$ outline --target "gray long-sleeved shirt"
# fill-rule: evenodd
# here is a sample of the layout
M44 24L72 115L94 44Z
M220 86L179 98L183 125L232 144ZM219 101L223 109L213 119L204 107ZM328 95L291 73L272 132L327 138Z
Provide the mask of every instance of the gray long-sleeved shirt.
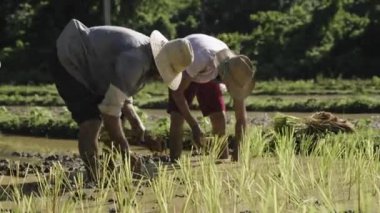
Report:
M88 28L78 20L72 19L66 26L57 40L57 52L60 62L71 75L95 94L106 96L98 107L102 113L116 116L120 115L122 106L127 99L135 94L142 86L144 82L144 77L154 63L148 37L136 31L127 28L112 26L98 26Z

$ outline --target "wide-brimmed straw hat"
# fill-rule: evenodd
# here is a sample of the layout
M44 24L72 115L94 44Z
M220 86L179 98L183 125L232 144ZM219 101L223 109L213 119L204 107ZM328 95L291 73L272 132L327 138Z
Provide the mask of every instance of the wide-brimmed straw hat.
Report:
M177 90L182 78L182 71L184 71L188 65L192 63L194 56L192 48L188 40L184 39L176 39L169 41L159 31L155 30L150 34L150 43L155 63L160 74L163 80L168 86L171 90Z
M247 56L243 55L239 55L228 49L224 49L216 53L214 60L215 67L216 67L223 80L226 83L228 91L233 98L241 100L245 98L250 94L254 87L255 83L254 79L255 73L255 69L251 61Z

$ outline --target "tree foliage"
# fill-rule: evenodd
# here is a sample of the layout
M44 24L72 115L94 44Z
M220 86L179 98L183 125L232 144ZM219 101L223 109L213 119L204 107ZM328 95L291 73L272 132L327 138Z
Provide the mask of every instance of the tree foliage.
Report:
M182 37L192 33L206 33L217 37L226 42L233 50L250 56L258 66L258 77L267 79L276 78L296 79L301 78L312 78L321 74L330 77L340 76L345 77L370 77L377 74L380 67L380 4L372 0L283 0L273 1L251 0L143 0L111 0L112 16L112 24L131 28L148 35L156 28L169 38ZM62 29L71 18L79 19L88 26L103 25L103 1L77 0L13 0L0 2L0 60L2 64L0 75L0 82L28 83L51 82L49 72L57 68L55 57L55 41Z

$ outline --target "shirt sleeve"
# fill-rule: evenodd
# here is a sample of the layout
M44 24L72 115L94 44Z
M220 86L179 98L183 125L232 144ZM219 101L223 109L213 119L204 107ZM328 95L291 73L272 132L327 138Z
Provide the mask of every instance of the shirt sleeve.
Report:
M117 116L121 116L121 110L123 105L125 101L131 99L127 96L119 89L112 84L111 83L107 91L103 100L98 106L100 112L109 115L119 117Z
M145 62L144 57L139 50L136 49L128 51L122 52L118 57L116 61L114 73L111 77L111 83L108 89L102 102L97 106L102 113L114 116L121 116L121 110L125 102L129 103L133 103L132 96L136 93L140 86L142 79L144 71L145 66Z

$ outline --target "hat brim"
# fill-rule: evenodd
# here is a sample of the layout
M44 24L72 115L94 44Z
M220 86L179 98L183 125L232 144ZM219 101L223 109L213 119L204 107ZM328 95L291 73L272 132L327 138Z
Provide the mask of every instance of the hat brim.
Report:
M170 83L169 81L168 87L172 90L177 90L181 82L182 78L182 73L180 73L175 76L174 77L171 81Z
M157 63L157 57L159 54L162 48L168 41L168 39L158 31L156 30L155 30L151 33L150 38L150 45L152 50L152 54L157 68L160 75L165 83L166 84L167 84L169 88L173 90L177 90L181 81L182 77L182 73L172 74L176 72L170 70L169 72L165 69L172 69L172 67L169 63L169 60L166 60L166 63L162 61L159 62L161 63Z
M227 89L232 98L239 100L243 100L244 99L250 95L252 90L253 90L255 86L255 82L253 81L242 88L237 87L232 84L228 86L227 85Z
M227 59L229 59L237 56L232 50L228 49L224 49L220 51L219 51L215 54L214 61L214 63L215 67L219 69L219 65Z
M250 63L249 59L245 56L236 54L232 51L228 49L224 49L216 53L214 60L214 63L219 73L223 73L225 76L225 71L222 65L221 64L227 62L225 61L230 61L235 60L238 58L240 58L247 63L247 66L249 66L248 63ZM227 87L227 89L230 95L235 99L241 100L246 98L246 97L250 95L255 85L255 83L253 79L252 80L252 81L245 85L241 85L239 86L237 82L232 80L231 81Z
M151 33L150 38L150 43L152 51L153 56L155 59L162 48L168 41L168 39L158 31L156 30L155 30Z

